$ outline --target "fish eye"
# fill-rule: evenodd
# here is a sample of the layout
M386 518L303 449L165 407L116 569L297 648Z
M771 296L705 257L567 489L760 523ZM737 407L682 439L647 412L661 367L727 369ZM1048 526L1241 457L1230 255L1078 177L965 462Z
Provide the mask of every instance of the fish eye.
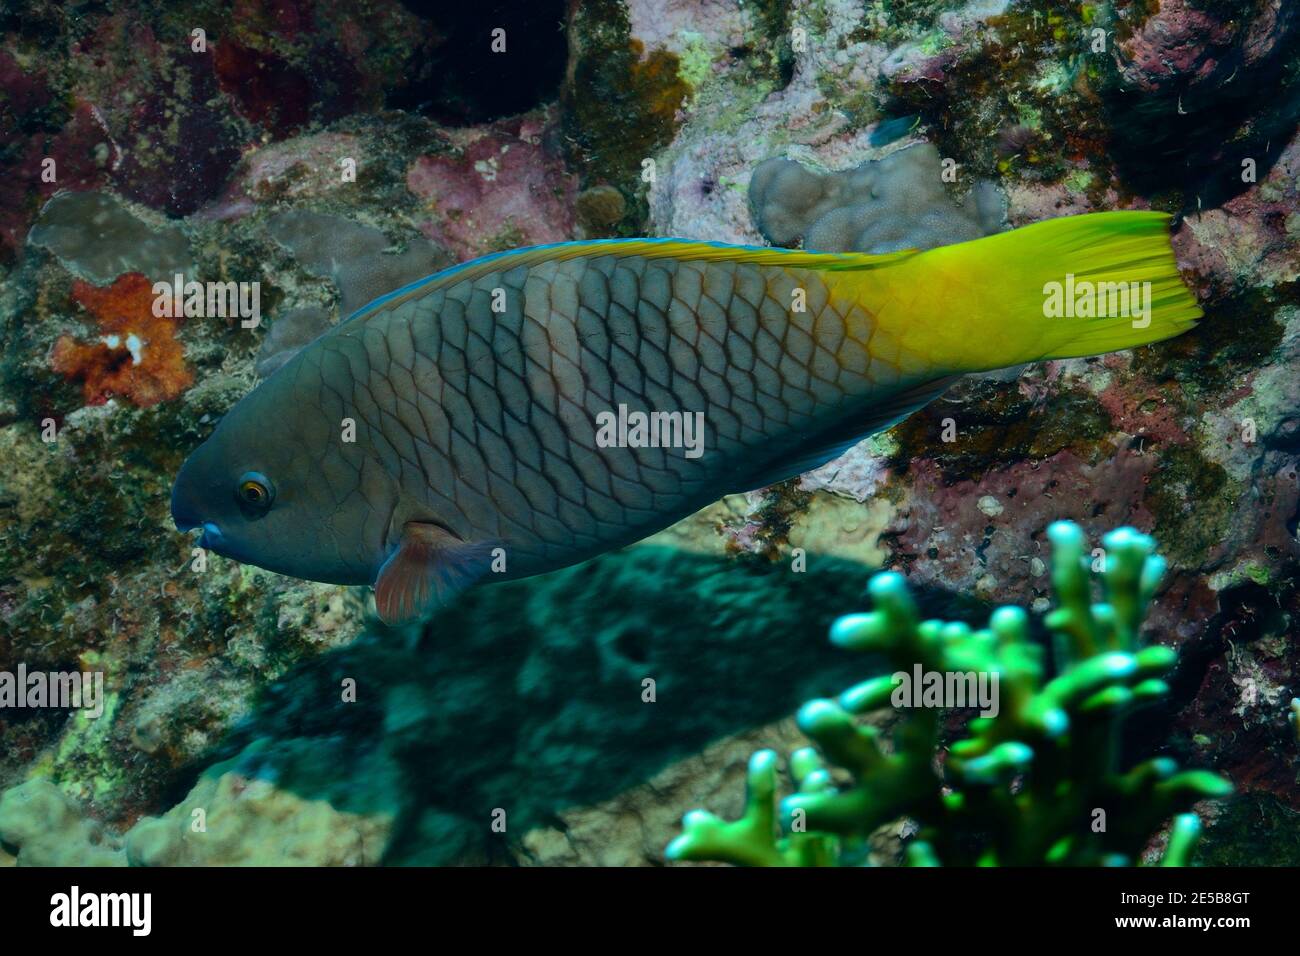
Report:
M274 489L269 479L257 472L246 472L239 480L236 493L236 498L242 510L247 514L259 516L269 510L274 498Z

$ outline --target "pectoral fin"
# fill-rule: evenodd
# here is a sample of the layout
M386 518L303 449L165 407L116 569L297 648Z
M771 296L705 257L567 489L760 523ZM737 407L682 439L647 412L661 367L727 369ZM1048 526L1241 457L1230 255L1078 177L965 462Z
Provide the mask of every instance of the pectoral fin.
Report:
M494 544L490 542L466 542L439 526L427 523L413 522L404 525L399 545L381 568L374 586L376 606L380 618L390 626L412 623L425 618L475 581L490 569Z

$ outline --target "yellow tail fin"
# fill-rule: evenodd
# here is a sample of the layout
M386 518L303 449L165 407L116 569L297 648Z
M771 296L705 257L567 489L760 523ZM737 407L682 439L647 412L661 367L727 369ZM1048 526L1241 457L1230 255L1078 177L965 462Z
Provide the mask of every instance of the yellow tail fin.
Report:
M877 268L846 274L843 283L859 286L854 292L863 307L901 348L952 372L982 371L1042 359L1076 357L1126 349L1176 336L1193 327L1202 312L1179 275L1168 237L1168 215L1155 212L1123 211L1061 217L974 241L932 249Z

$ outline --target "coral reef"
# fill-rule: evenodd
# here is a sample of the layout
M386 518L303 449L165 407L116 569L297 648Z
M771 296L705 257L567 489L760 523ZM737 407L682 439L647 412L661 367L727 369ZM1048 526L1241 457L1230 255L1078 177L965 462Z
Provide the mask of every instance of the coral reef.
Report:
M120 841L113 838L95 821L86 819L79 805L47 780L37 779L6 791L0 797L0 843L15 849L14 863L20 855L24 865L51 866L122 866Z
M968 192L962 207L955 204L945 190L941 157L931 144L920 144L835 174L816 174L791 159L771 159L759 165L750 177L749 196L756 228L774 245L790 246L802 239L804 248L836 252L886 253L906 249L921 249L973 239L998 231L1002 222L1002 199L991 181L979 181Z
M574 227L577 178L567 171L555 147L556 131L553 114L531 114L452 136L450 153L418 157L406 173L407 186L423 203L430 217L419 225L423 234L461 260L521 246L560 241L571 238ZM622 218L620 209L617 214L604 213L605 226Z
M922 621L902 577L894 572L876 575L869 586L877 610L839 619L831 630L831 641L844 648L882 656L895 673L868 679L832 700L812 700L799 711L799 727L820 749L802 748L789 758L795 792L781 801L778 832L775 752L762 749L750 759L745 813L732 823L700 810L685 815L682 835L667 848L668 859L713 860L759 866L852 864L861 861L871 833L898 817L910 817L915 830L905 849L911 865L1123 865L1135 862L1158 826L1176 814L1162 860L1165 865L1185 865L1201 829L1200 819L1186 810L1201 799L1227 796L1230 783L1207 771L1178 771L1175 760L1157 756L1127 768L1120 765L1120 723L1137 708L1167 696L1177 652L1160 644L1145 645L1140 634L1146 610L1166 569L1150 538L1123 527L1104 538L1103 601L1091 604L1090 558L1079 526L1062 521L1047 531L1054 545L1052 578L1059 605L1044 621L1053 636L1053 677L1043 647L1031 640L1026 612L1009 606L994 611L985 630L937 620ZM967 690L951 701L954 674L997 680L978 718L942 749L940 774L935 771L943 707L972 705L975 694ZM852 718L893 705L900 715L886 737L875 725L856 725ZM934 699L919 697L921 674L938 676ZM840 783L822 758L850 777Z
M379 296L439 270L448 264L444 251L426 241L415 240L399 253L382 230L339 218L303 210L292 210L275 215L267 224L267 233L293 254L299 265L316 275L330 279L338 293L338 313L343 319Z
M964 382L884 436L821 469L838 497L872 501L882 565L904 572L915 586L976 594L984 601L1040 607L1047 602L1044 526L1075 518L1093 535L1121 523L1157 534L1171 563L1168 598L1152 610L1154 629L1186 647L1170 703L1153 723L1173 733L1180 758L1210 763L1240 783L1297 806L1287 727L1265 700L1295 680L1300 488L1293 430L1300 253L1295 230L1296 119L1300 113L1282 65L1298 61L1291 16L1257 4L1235 18L1209 3L1031 8L1003 3L885 5L865 12L850 2L796 3L782 10L786 30L802 27L805 43L788 48L793 70L778 79L734 58L720 60L684 110L673 141L655 156L659 176L648 193L651 231L753 243L764 237L749 217L755 170L773 155L839 175L922 141L957 163L957 192L988 178L1006 194L1009 224L1107 208L1158 208L1184 212L1173 239L1183 272L1199 289L1206 317L1197 330L1173 342L1099 359L1044 363ZM1140 30L1159 51L1149 62L1171 64L1162 89L1153 99L1124 86L1129 40ZM797 517L801 506L789 488L777 488L751 505L754 516ZM1226 24L1219 44L1167 26L1198 19ZM1253 81L1275 78L1280 96L1250 99ZM1149 146L1156 141L1196 154L1193 166ZM1178 66L1187 56L1212 66L1194 76ZM769 540L760 520L744 531L745 540ZM818 487L825 477L803 476L797 488Z
M998 604L1044 610L1051 599L1044 527L1069 517L1093 534L1126 523L1158 537L1171 566L1149 627L1181 656L1134 744L1229 776L1239 793L1204 816L1203 860L1295 862L1296 738L1284 715L1300 676L1300 440L1300 259L1297 11L1282 3L1175 0L1115 4L821 0L605 0L466 9L378 0L357 8L219 0L116 0L87 6L28 0L0 9L0 174L0 665L103 670L111 703L99 721L57 710L0 713L0 790L47 781L42 812L112 854L141 819L164 817L207 765L269 740L237 773L338 813L341 852L299 859L383 861L661 862L670 808L704 800L742 771L736 754L792 742L790 710L853 676L817 633L872 569L904 573L926 616L973 620ZM641 234L762 243L750 205L774 156L777 170L846 208L892 208L897 189L868 197L853 177L897 165L961 229L990 228L963 199L983 180L1005 195L1008 225L1115 207L1176 211L1175 252L1207 315L1196 332L1131 354L1040 364L962 383L925 411L801 479L718 503L628 554L478 598L432 624L415 651L366 622L363 595L211 561L203 572L167 520L166 493L178 463L258 377L371 294L477 253L523 242ZM261 284L261 327L195 317L146 328L140 297L120 316L109 298L179 272L201 280ZM856 220L828 239L797 209L783 242L870 244ZM366 707L337 704L338 679L370 673ZM510 54L491 56L479 41L491 16L506 18ZM484 817L518 793L505 840L487 834ZM39 832L17 829L0 846L39 860ZM891 861L897 829L873 836L873 860ZM659 703L641 704L639 679L658 675ZM290 705L294 694L330 702L312 715ZM357 752L389 749L367 778ZM499 704L518 677L526 702ZM785 573L806 552L808 574Z
M307 306L289 310L281 314L264 339L258 352L255 369L259 377L266 378L291 358L296 351L313 340L332 325L331 314L319 306Z
M833 620L828 606L853 602L867 569L847 561L810 558L808 572L790 573L758 559L738 565L721 553L691 555L657 542L605 556L583 567L473 593L435 619L418 644L373 624L349 643L307 659L266 684L226 737L176 773L173 789L190 795L113 837L128 852L147 830L166 845L134 856L140 864L205 859L195 853L254 854L269 862L275 846L207 848L188 828L195 808L205 808L211 834L218 809L256 783L254 818L230 827L261 826L262 804L319 808L321 836L359 832L388 835L367 861L406 864L527 861L560 814L629 791L660 771L684 775L679 765L727 768L725 754L698 755L709 741L777 720L806 695L824 693L851 678L853 664L817 639ZM180 690L174 680L151 696L158 706L132 713L137 747L162 763L173 746ZM17 821L0 842L29 862L49 857L22 822L24 794L69 790L72 768L56 765L58 786L40 777L10 791ZM709 632L661 633L657 622L690 609L712 621ZM735 681L756 690L749 701L710 697L710 690ZM216 691L239 701L242 683L237 676ZM506 832L493 833L490 814L498 807L506 812ZM87 806L70 810L68 827L81 826ZM195 767L220 759L191 785ZM106 789L98 799L110 803L121 797ZM662 825L673 822L665 804Z
M145 817L119 838L106 833L98 824L85 818L76 803L47 780L33 779L0 795L0 842L15 848L15 864L27 866L353 866L376 862L387 840L392 817L341 813L324 800L305 800L274 785L270 780L246 777L236 770L219 766L208 772L181 803L163 817Z

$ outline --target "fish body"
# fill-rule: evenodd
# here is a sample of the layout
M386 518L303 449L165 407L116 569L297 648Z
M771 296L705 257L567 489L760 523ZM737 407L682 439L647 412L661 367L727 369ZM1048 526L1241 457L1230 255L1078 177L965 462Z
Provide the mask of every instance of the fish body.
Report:
M935 398L958 375L1043 358L1085 354L1166 338L1190 326L1199 312L1180 280L1168 246L1165 217L1148 213L1113 213L1059 220L960 245L880 256L817 253L671 240L617 240L536 247L475 260L382 297L315 340L234 407L182 468L173 491L173 513L180 527L204 527L206 544L231 557L294 576L346 584L375 584L380 615L393 622L414 618L482 574L498 581L553 570L650 535L726 494L753 489L813 468ZM1043 315L1045 284L1064 275L1148 282L1148 322L1091 318L1051 319Z

